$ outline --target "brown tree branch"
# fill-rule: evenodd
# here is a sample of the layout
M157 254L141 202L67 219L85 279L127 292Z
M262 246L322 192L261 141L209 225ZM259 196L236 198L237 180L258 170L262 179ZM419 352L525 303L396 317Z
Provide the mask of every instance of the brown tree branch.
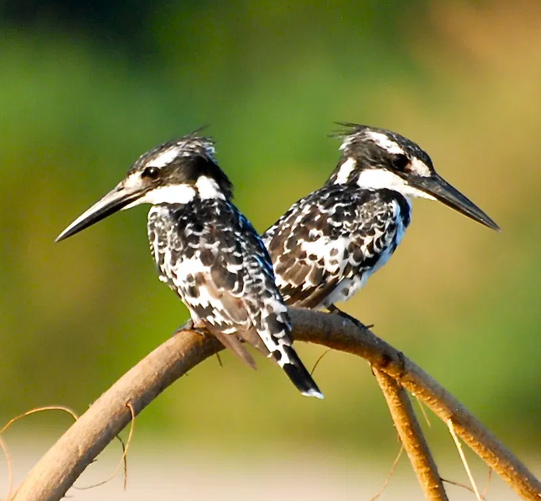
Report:
M88 409L45 454L25 478L12 499L18 501L55 501L60 499L86 467L130 421L132 415L125 404L130 403L137 414L168 386L200 362L221 350L222 346L213 337L203 337L196 332L185 331L163 343L123 376ZM515 456L508 450L472 415L451 395L415 364L368 330L361 330L350 322L336 315L292 308L291 313L296 339L320 344L366 358L376 369L387 373L427 405L445 422L452 422L456 433L524 499L541 500L541 484Z
M382 371L374 368L373 372L384 395L397 431L414 469L426 499L430 501L448 501L447 496L435 462L429 448L406 391L396 380Z
M360 356L369 361L375 368L383 371L395 379L418 399L423 402L445 423L451 422L458 436L477 454L518 494L524 499L540 501L541 497L541 483L499 440L454 397L418 366L387 343L368 330L360 330L342 317L334 318L330 315L319 314L302 309L290 310L295 328L295 339L312 342Z

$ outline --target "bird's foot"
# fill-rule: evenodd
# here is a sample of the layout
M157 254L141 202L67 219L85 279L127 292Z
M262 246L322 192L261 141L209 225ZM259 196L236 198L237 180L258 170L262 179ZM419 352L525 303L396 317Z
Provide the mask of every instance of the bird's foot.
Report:
M333 304L332 304L328 306L327 305L327 309L330 313L338 315L352 322L359 328L363 330L367 330L373 327L373 324L365 325L360 321L354 317L343 311L337 307Z
M173 333L172 337L184 331L192 331L197 333L204 337L209 333L203 328L199 328L194 325L193 319L190 319L183 324ZM222 360L218 352L216 353L216 357L218 361L219 367L223 367Z
M192 331L196 332L201 335L204 336L207 334L205 329L203 328L199 328L195 326L193 321L191 318L183 324L180 327L179 326L173 334L173 337L183 331Z

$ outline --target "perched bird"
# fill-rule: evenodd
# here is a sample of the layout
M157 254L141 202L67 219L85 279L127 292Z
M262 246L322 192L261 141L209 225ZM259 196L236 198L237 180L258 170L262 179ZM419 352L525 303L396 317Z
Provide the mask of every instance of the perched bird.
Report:
M342 154L337 167L323 187L298 201L262 236L273 261L277 284L286 304L311 308L322 308L351 318L336 307L334 303L348 300L364 285L369 277L387 262L402 239L411 219L411 199L416 197L439 201L490 228L498 230L498 226L491 218L437 174L430 158L417 144L398 134L384 129L346 123L338 123L347 130L337 135L343 139L340 149Z
M179 139L165 143L142 155L133 165L124 179L110 192L73 222L58 236L57 242L71 236L121 209L126 209L145 203L152 204L148 217L148 233L151 251L159 269L160 279L179 295L190 311L193 327L206 330L215 336L249 365L255 369L255 362L241 342L245 341L268 356L272 356L303 395L323 398L322 394L292 347L291 326L287 309L275 284L271 260L261 239L250 223L232 203L232 184L216 162L214 144L210 138L200 137L196 132Z

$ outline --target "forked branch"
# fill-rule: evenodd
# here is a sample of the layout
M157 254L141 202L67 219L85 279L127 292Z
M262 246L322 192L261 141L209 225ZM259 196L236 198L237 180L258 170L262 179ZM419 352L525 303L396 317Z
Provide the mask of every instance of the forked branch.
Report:
M427 501L447 501L448 499L437 467L420 426L406 391L397 381L383 371L373 368L374 374L383 393L399 436L411 462Z
M18 501L55 501L61 499L80 474L106 446L131 420L131 411L126 405L129 401L136 415L173 382L199 363L223 348L213 337L203 337L196 332L185 331L163 343L123 376L80 417L38 462L23 481L12 499ZM541 484L525 466L450 394L415 364L368 330L363 330L339 316L306 310L291 309L295 339L320 344L363 357L377 370L382 371L393 378L427 405L445 423L452 422L457 434L524 499L541 500Z

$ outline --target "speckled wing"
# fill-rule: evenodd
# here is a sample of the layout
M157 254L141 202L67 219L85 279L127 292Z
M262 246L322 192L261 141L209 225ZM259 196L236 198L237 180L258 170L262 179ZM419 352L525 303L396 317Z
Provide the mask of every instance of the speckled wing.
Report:
M402 208L396 198L388 191L360 191L356 186L342 185L331 185L314 192L293 205L262 237L270 253L274 266L277 284L286 304L312 308L323 307L349 298L362 286L370 274L383 265L394 251L409 221L404 220L405 214L409 219L409 210Z

